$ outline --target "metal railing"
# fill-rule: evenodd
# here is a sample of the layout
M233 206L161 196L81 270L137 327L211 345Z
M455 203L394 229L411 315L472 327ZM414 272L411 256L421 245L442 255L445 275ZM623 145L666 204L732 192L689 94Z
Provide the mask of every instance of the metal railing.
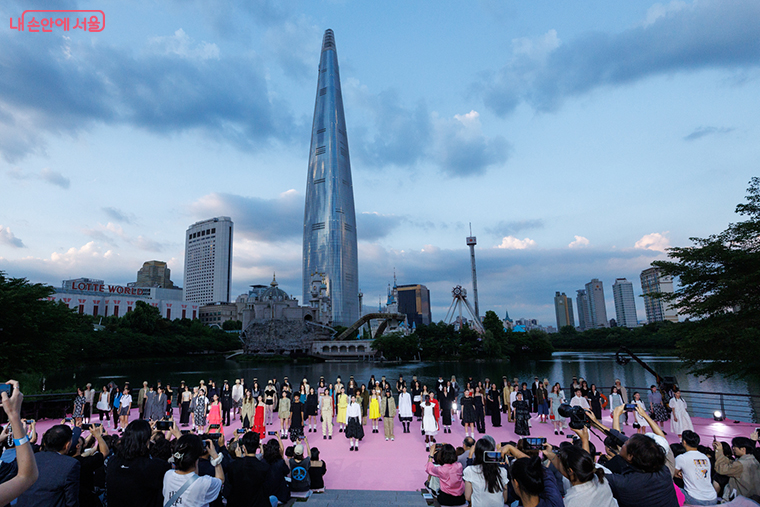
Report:
M694 391L681 389L681 393L687 404L687 409L691 416L713 419L715 410L719 410L724 414L726 419L744 422L751 422L755 423L759 421L760 405L760 395L714 392ZM648 409L647 395L651 390L647 387L632 387L626 386L628 397L630 403L633 392L639 391L642 401ZM601 388L606 397L610 391L611 387ZM669 400L662 399L666 404Z

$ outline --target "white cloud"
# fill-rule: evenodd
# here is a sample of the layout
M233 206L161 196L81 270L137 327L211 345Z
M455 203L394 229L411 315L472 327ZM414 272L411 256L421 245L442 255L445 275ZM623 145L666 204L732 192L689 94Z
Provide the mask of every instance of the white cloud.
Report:
M570 248L582 248L588 246L590 242L589 241L588 239L582 236L575 235L574 237L575 239L567 246Z
M219 60L220 51L216 44L203 41L200 44L193 46L194 40L187 35L180 27L173 36L160 36L149 39L149 45L157 52L164 54L174 54L182 58L194 60L205 60L212 59Z
M13 234L9 227L5 227L0 224L0 244L8 245L12 247L19 248L26 248L22 240Z
M646 249L654 251L659 251L663 252L670 247L669 240L666 235L670 231L666 231L662 233L653 233L645 235L635 243L634 247L638 249Z
M521 240L513 236L507 236L503 238L503 239L501 244L496 246L495 248L514 250L522 250L536 245L535 241L531 239L526 237L525 239Z

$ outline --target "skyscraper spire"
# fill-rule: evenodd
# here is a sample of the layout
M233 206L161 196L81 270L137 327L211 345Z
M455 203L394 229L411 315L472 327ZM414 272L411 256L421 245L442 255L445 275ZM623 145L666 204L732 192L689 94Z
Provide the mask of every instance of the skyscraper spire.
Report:
M358 269L356 223L350 162L336 48L333 31L329 29L324 34L319 67L318 80L309 156L304 221L303 262L303 295L307 299L312 274L323 272L332 306L332 324L349 326L359 319L358 298Z

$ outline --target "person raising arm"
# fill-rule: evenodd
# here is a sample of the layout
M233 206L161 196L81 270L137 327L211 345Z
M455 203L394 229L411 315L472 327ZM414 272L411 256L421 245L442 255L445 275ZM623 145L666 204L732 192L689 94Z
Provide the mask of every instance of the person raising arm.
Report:
M19 439L13 438L16 450L16 459L19 471L15 477L0 485L0 505L8 504L32 486L38 478L38 469L28 437L24 433ZM12 393L10 397L5 391L0 394L3 408L8 418L11 428L21 430L22 426L20 414L23 396L20 390L18 381L10 380L5 383L11 385Z

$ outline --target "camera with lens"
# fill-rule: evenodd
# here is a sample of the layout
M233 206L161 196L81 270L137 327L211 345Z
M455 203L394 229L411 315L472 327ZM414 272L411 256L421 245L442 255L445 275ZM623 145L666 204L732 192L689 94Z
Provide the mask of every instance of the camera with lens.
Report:
M584 409L579 406L572 406L568 404L561 404L558 410L559 415L565 418L569 419L569 426L570 428L579 430L583 428L592 425Z

